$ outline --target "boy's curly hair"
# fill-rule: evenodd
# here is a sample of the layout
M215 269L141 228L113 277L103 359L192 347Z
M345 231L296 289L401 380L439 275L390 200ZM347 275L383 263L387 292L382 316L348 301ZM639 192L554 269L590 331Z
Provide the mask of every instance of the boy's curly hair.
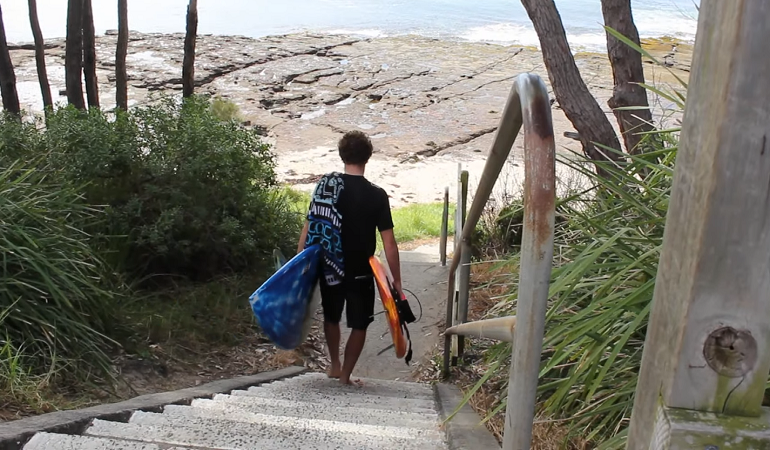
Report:
M357 130L346 132L338 143L338 148L340 157L345 164L353 164L357 165L366 164L370 158L373 152L373 146L368 136L364 133Z

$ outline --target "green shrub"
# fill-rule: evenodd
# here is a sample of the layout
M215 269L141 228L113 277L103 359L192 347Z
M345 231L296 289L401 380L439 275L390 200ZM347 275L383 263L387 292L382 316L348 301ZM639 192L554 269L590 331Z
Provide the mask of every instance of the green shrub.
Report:
M45 139L50 158L69 182L85 185L88 203L106 205L110 221L98 234L106 240L114 254L110 261L121 261L127 270L138 275L177 275L200 281L221 274L251 269L266 261L275 246L290 248L286 241L287 236L299 234L299 223L294 216L287 216L283 197L276 193L276 184L274 156L255 131L245 128L233 121L224 122L215 117L206 98L192 97L181 102L165 97L156 104L118 113L114 120L97 110L84 113L70 108L64 108L51 115Z
M103 213L85 205L79 192L71 186L48 182L43 171L22 162L10 162L8 158L0 157L0 253L2 257L0 268L0 345L8 355L0 366L0 377L7 386L20 374L48 372L79 373L95 368L106 370L110 362L105 352L106 346L112 343L104 334L114 326L111 314L115 300L116 286L110 282L113 278L103 261L90 245L90 237L82 230L83 224L97 220Z
M126 304L127 292L120 281L127 278L132 284L169 275L197 280L219 279L223 275L259 272L271 258L274 246L289 254L295 247L301 223L290 194L277 188L272 154L256 133L235 122L216 119L206 98L193 97L181 103L165 97L157 103L125 112L79 111L69 106L49 113L46 125L0 116L0 252L3 258L0 279L0 389L9 389L21 380L51 373L87 377L89 373L109 374L111 360L106 353L117 338L121 343L133 333L116 320L116 315L128 312L115 303ZM136 300L154 298L146 292L135 296Z
M212 98L210 107L213 115L220 121L225 121L240 120L239 107L231 101L220 97L217 97L213 99Z

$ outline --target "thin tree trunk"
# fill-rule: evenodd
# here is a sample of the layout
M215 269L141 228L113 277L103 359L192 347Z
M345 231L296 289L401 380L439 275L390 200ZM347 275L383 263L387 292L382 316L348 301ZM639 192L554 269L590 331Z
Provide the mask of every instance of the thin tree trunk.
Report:
M46 110L53 107L53 103L52 96L48 79L45 58L44 41L38 18L36 0L28 0L29 15L30 23L34 39L35 47L35 54L38 77L44 106Z
M82 34L82 28L84 0L68 0L67 27L66 45L65 54L65 77L67 98L69 103L79 109L85 109L85 104L83 95L82 78L83 55Z
M14 69L7 43L2 13L2 9L0 9L0 95L2 95L3 107L9 112L18 115L20 114L20 105L18 95L16 88L16 81Z
M593 142L618 150L622 150L617 136L611 124L583 81L571 53L559 13L553 0L521 0L531 20L538 35L548 76L556 98L570 121L577 130L585 155L595 161L624 159L622 155L597 148ZM603 176L607 172L597 166L597 172Z
M187 23L186 36L184 46L183 75L183 97L188 97L192 95L194 90L194 70L195 48L197 33L197 25L198 21L197 8L197 0L190 0L187 13Z
M83 21L82 25L83 31L83 42L84 70L87 98L89 107L99 107L98 81L96 74L95 29L93 19L92 0L84 0L83 9Z
M127 0L118 0L118 17L119 21L118 30L119 30L118 37L116 55L116 101L117 107L124 110L128 110L127 73L126 63L128 40L129 35L128 24L128 17Z
M608 104L615 114L627 151L631 154L638 154L644 152L644 146L638 145L643 137L639 133L651 131L655 128L652 124L652 115L650 109L643 109L619 111L615 108L631 106L649 108L648 100L645 88L637 84L645 82L641 54L607 32L607 49L613 72L614 84L613 96L609 99ZM631 0L602 0L601 2L605 25L615 30L636 44L640 44L638 32L633 19Z

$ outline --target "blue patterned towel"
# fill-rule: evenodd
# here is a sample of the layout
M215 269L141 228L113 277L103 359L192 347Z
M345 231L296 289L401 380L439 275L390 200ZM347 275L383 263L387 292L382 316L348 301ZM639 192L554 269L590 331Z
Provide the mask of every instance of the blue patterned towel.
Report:
M336 208L338 199L344 188L344 181L340 173L334 172L322 176L313 193L307 217L309 226L305 247L319 243L323 251L322 266L324 275L327 285L331 286L341 283L344 277L344 261L342 247L341 229L342 223L342 215Z

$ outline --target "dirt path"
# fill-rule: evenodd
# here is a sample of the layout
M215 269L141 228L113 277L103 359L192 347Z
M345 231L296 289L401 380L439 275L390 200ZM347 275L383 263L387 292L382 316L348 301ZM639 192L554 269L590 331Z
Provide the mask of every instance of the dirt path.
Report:
M397 359L392 348L388 349L381 355L376 354L393 343L392 342L385 316L377 313L384 311L378 295L375 301L375 319L368 331L366 344L354 371L354 376L391 380L411 380L413 371L417 364L430 357L439 342L439 326L445 321L446 307L446 288L448 268L440 266L437 245L427 244L413 250L400 252L403 286L417 295L422 306L422 315L420 319L420 306L411 294L407 293L411 308L419 321L408 326L411 335L413 355L411 364L407 366L403 359ZM346 326L343 313L341 354L350 332ZM316 318L322 319L320 308Z

